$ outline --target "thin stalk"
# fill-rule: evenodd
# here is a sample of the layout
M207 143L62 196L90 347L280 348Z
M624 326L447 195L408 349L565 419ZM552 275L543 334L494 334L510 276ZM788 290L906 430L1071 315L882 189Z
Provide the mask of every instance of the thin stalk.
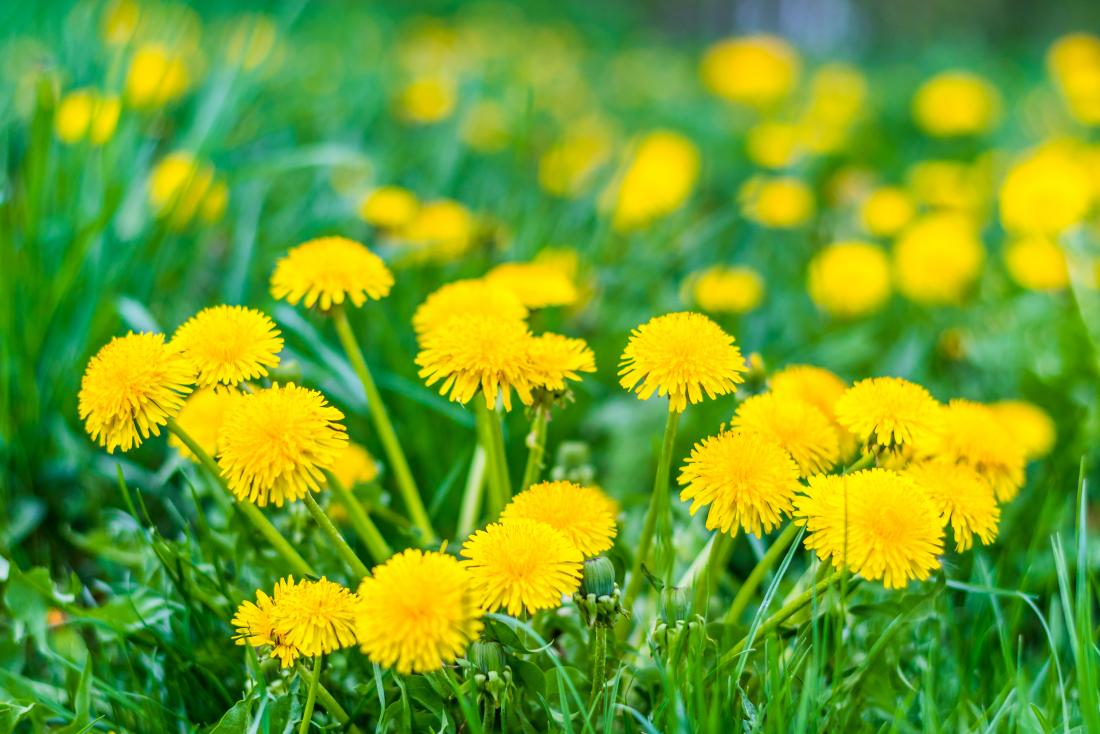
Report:
M624 607L629 610L641 587L643 576L641 572L642 565L647 562L655 531L660 523L661 533L659 537L664 538L670 524L669 513L669 480L672 452L675 441L678 424L681 413L670 410L666 423L661 451L658 461L654 484L649 505L631 568L631 573L624 596Z
M535 403L531 424L531 430L527 438L529 452L521 486L521 491L538 482L541 476L544 461L550 412L550 406L541 400Z
M301 722L299 729L299 734L307 734L309 729L317 695L319 684L320 671L322 666L322 656L318 655L314 660L314 664L310 676L309 688Z
M725 616L725 623L730 624L735 624L760 585L765 576L779 560L797 534L798 528L794 523L790 523L775 540L741 585Z
M359 345L342 306L331 311L338 336L347 355L363 386L374 425L395 477L396 483L412 522L422 532L424 544L431 544L437 539L399 440L391 422L381 396L364 359Z
M727 561L732 550L735 538L718 529L711 543L706 564L702 573L695 578L692 612L706 617L706 610L709 598L717 587L717 581L722 569Z
M487 406L483 396L477 395L474 400L480 418L483 422L482 433L489 465L489 513L491 517L497 517L511 497L511 488L503 437L502 421L500 412Z
M392 550L367 512L353 492L346 487L331 473L327 473L329 487L336 495L341 504L346 508L349 519L356 532L367 548L374 562L381 563L394 554Z
M606 678L607 638L608 628L598 623L592 630L592 676L589 703L590 711L595 709L602 694Z
M457 538L464 538L470 534L477 524L486 477L486 467L487 463L486 452L482 445L478 444L475 449L463 494L456 534Z
M483 696L482 709L483 707L482 719L482 728L483 734L492 734L495 720L496 709L490 696Z
M369 570L354 551L347 543L338 530L319 505L311 492L307 492L303 499L307 508L317 524L333 545L339 554L350 567L359 579L369 576Z
M872 453L864 453L854 462L843 470L842 474L849 474L869 467L874 463L875 457Z
M311 566L293 547L280 532L266 517L254 503L246 501L237 501L230 491L217 465L209 455L175 420L170 418L167 424L168 430L183 442L216 482L235 502L236 506L273 547L290 565L297 574L308 577L317 575Z
M346 711L335 699L330 692L326 689L324 685L319 683L317 689L317 702L332 716L341 724L345 726L347 734L362 734L361 730L354 724L350 724L350 717Z

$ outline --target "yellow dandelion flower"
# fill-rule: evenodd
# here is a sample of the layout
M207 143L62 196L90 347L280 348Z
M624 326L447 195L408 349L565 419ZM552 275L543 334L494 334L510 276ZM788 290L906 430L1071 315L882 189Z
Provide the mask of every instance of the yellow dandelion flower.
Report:
M59 103L55 116L55 133L62 142L71 144L86 140L93 145L101 145L107 142L113 135L120 117L121 105L117 95L104 94L94 89L86 88L72 91L65 95Z
M529 263L505 263L497 266L486 274L485 281L490 285L510 291L528 308L535 309L547 307L572 305L578 298L578 292L574 283L560 270L542 263L533 262Z
M910 196L901 188L890 186L884 186L872 191L862 203L859 214L862 226L870 234L876 237L890 237L901 231L915 215L915 205Z
M197 217L209 220L215 215L220 215L219 208L223 210L229 193L223 182L218 181L213 166L198 160L189 152L177 151L166 156L157 162L150 175L147 186L148 201L158 217L164 218L174 229L183 229Z
M446 284L430 294L414 313L412 323L415 332L421 337L456 316L488 316L523 322L528 314L528 309L513 292L487 282L483 279L465 279Z
M832 467L839 461L839 437L829 418L815 406L788 393L767 392L747 399L739 405L733 420L733 426L747 432L757 433L779 445L791 455L803 476L823 472Z
M936 75L924 82L914 96L912 106L913 118L923 131L935 137L950 137L982 134L990 131L996 124L1000 115L1001 104L1000 95L989 81L975 74L963 71L947 71Z
M416 215L419 205L418 199L411 191L397 186L382 186L368 193L361 201L358 210L359 216L369 224L384 230L396 230L407 225Z
M269 616L276 638L297 649L300 655L310 657L325 654L356 643L355 627L359 601L357 596L342 586L323 577L317 581L302 580L285 588L284 594L277 594Z
M1015 239L1006 246L1003 255L1008 272L1012 279L1023 288L1038 291L1061 291L1066 289L1070 284L1069 269L1065 253L1054 239L1043 235L1030 235Z
M1005 176L1000 188L1000 215L1002 224L1009 232L1056 234L1084 219L1094 202L1095 190L1088 168L1077 151L1068 145L1048 144L1028 154L1014 165Z
M596 370L594 355L584 340L551 333L545 333L534 338L529 353L533 373L531 385L558 392L566 389L565 380L579 381L581 372L590 373Z
M265 314L257 310L240 306L221 305L204 309L180 326L173 337L172 343L195 364L197 372L196 380L199 386L232 385L268 376L268 368L278 367L283 340L273 321Z
M179 53L161 44L149 43L139 47L132 56L128 67L124 84L126 101L135 108L155 108L172 102L183 96L188 90L192 83L191 75L185 62Z
M657 130L644 135L631 152L621 176L608 194L612 203L612 223L615 231L631 231L642 227L679 209L694 192L701 168L701 154L693 141L679 133L667 130Z
M990 406L996 414L1001 424L1023 449L1028 459L1037 459L1047 455L1054 447L1056 439L1056 427L1052 418L1040 407L1030 402L1019 400L1010 400L994 403Z
M779 526L784 515L792 512L794 495L800 487L798 467L782 447L760 434L728 430L697 443L681 469L678 481L683 487L679 499L692 502L690 511L693 516L701 507L708 506L706 527L734 535L741 529L758 537Z
M357 485L371 482L379 475L378 465L374 458L364 447L357 443L349 441L338 452L335 460L329 470L343 486L350 489Z
M290 667L301 655L297 647L286 640L285 636L276 631L272 618L272 614L277 600L286 597L288 592L293 593L295 583L292 576L278 581L271 597L261 590L257 590L255 603L246 600L239 607L230 624L237 629L233 638L238 645L248 645L254 647L271 647L271 656L279 660L282 668Z
M117 448L127 451L138 446L151 435L159 435L159 429L180 411L194 381L194 366L173 346L165 343L163 334L131 333L123 337L116 337L91 358L83 375L78 400L78 413L90 437L111 454Z
M441 380L440 395L449 395L451 400L465 404L480 390L488 407L494 408L499 395L506 410L511 410L511 394L514 389L524 404L531 404L532 381L535 377L530 355L533 338L523 321L480 314L452 317L424 336L415 363L421 368L418 374L430 386Z
M798 80L801 64L797 51L782 38L764 34L729 38L718 42L707 50L700 64L700 75L707 90L715 95L731 101L759 108L767 107L780 101L792 91Z
M907 228L894 245L893 258L898 290L913 302L930 305L956 304L961 300L980 274L985 254L976 223L968 215L952 212L942 212L921 217Z
M942 406L921 386L898 377L878 377L861 380L847 390L837 402L835 408L838 421L855 435L865 445L871 448L878 447L891 451L916 448L923 449L934 441L942 422Z
M494 524L469 536L462 549L463 563L470 573L473 587L482 608L489 612L503 608L509 615L516 616L525 611L531 613L560 606L563 596L571 594L579 587L583 568L583 554L564 534L543 522L526 519L515 519Z
M539 185L550 194L561 197L575 197L585 191L592 182L594 175L611 157L614 141L614 133L607 121L599 117L592 116L569 125L564 131L561 138L552 145L540 158L538 172Z
M993 489L987 481L972 468L941 458L911 465L904 470L931 499L952 530L957 552L964 552L971 549L974 535L985 545L991 544L997 536L1000 511Z
M815 203L812 189L803 181L794 177L779 177L769 178L755 177L748 180L738 191L738 201L746 218L764 227L772 229L794 229L806 224L815 214Z
M383 564L374 568L371 576L364 579L359 588L360 605L356 617L356 631L361 650L374 663L397 670L400 674L421 673L439 669L462 655L481 630L480 610L472 589L470 575L458 560L447 554L409 549L392 557Z
M757 308L763 300L765 291L764 280L758 272L750 268L741 266L714 266L689 277L688 285L692 300L701 310L712 313L721 313L744 314Z
M429 262L450 262L466 253L474 242L476 233L476 220L470 210L459 202L447 199L422 202L415 215L405 226L395 232L395 236L411 248L410 255L417 260Z
M967 400L956 399L950 401L943 411L943 422L934 450L930 453L970 465L990 483L1000 501L1009 501L1015 497L1025 482L1026 455L1023 447L1001 421L993 408L987 405Z
M242 395L227 412L219 439L218 465L237 499L253 502L262 507L271 502L280 507L287 501L296 501L308 492L319 490L324 483L323 471L333 465L347 441L340 411L328 405L321 393L289 383Z
M793 123L772 121L761 121L747 131L745 143L747 155L752 162L764 168L775 169L785 168L797 162L803 153L799 126Z
M831 316L849 318L866 315L879 309L885 304L891 294L891 278L888 258L881 249L870 243L851 241L831 244L814 256L809 266L808 285L809 294L816 305Z
M705 316L690 312L678 312L655 317L634 330L621 358L619 374L621 386L629 391L635 391L643 401L655 394L669 397L669 411L682 412L689 401L694 404L702 401L704 393L710 398L731 393L744 378L745 366L740 350L734 343L734 338Z
M356 306L362 306L368 299L377 300L387 296L394 283L393 275L382 260L361 243L338 235L310 240L292 249L277 263L271 278L270 287L273 296L294 305L304 300L305 306L311 309L316 303L324 311L343 303L346 299Z
M398 116L403 120L411 124L422 125L437 123L449 117L454 111L457 101L457 92L455 83L444 76L432 75L414 79L404 86L395 100Z
M178 425L210 456L216 456L218 448L218 438L227 412L239 394L233 391L205 388L196 390L187 399L176 418ZM184 443L174 434L169 434L168 443L179 451L181 455L194 461L199 461Z
M811 365L789 365L770 375L768 382L771 392L780 395L791 395L814 406L829 419L837 433L841 460L845 459L854 453L858 444L856 437L836 419L835 405L848 387L847 383L829 370Z
M925 580L940 564L938 557L943 551L943 518L933 502L911 478L886 469L870 469L847 475L813 476L803 494L795 499L795 516L806 526L805 546L838 568L847 568L869 580L882 580L886 588L903 589L911 579Z
M535 484L514 497L501 513L500 520L506 523L519 518L546 523L560 532L586 557L596 556L610 548L617 533L615 517L617 506L605 493L596 487L584 486L568 481L549 481Z

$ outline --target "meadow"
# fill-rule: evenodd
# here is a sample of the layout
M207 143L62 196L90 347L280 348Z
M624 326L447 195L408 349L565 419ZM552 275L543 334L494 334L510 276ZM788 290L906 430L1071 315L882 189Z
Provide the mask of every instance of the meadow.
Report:
M734 23L703 38L661 31L619 5L254 3L247 5L84 0L4 5L0 41L0 734L31 732L899 732L1100 732L1097 496L1100 420L1100 36L1074 26L1015 47L942 42L915 55L806 50L790 39Z

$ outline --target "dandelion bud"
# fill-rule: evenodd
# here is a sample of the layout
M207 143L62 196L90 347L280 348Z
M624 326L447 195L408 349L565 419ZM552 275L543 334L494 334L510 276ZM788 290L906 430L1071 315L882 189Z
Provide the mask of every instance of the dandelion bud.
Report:
M478 639L471 643L467 651L467 658L479 673L485 675L492 673L501 673L505 668L504 650L501 644L497 642L483 639Z
M687 619L690 613L691 602L685 589L678 587L669 587L663 591L660 600L660 613L662 621L670 625Z
M611 596L615 586L615 570L611 561L606 556L598 556L585 560L581 588L582 593L586 595L591 594L598 598L602 596Z

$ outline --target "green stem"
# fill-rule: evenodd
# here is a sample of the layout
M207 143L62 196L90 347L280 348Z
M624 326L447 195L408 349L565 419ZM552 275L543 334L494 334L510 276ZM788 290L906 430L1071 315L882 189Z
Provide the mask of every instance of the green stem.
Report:
M843 470L842 474L849 474L870 467L874 462L875 458L872 453L864 453L852 464Z
M641 587L643 576L641 570L643 564L647 562L655 531L658 530L658 538L664 540L670 523L669 514L669 479L673 446L681 413L670 410L666 423L661 451L658 461L653 489L631 569L631 574L624 596L624 607L629 611Z
M483 396L477 395L475 399L476 408L483 423L482 433L489 466L489 515L493 518L497 517L511 497L511 489L503 438L502 420L500 412L487 406Z
M310 676L310 680L308 692L301 723L299 729L299 734L307 734L309 729L317 695L321 666L322 668L322 656L317 656L314 660L314 664Z
M422 532L424 544L433 543L437 538L399 441L377 387L364 359L357 340L342 307L336 307L331 311L338 336L347 355L363 386L374 425L393 471L400 494L414 524Z
M475 448L462 499L456 533L458 538L464 538L471 534L477 524L486 477L486 451L482 445L478 444Z
M608 627L598 623L592 631L593 640L592 649L592 676L589 703L590 710L595 710L603 691L606 675L607 639Z
M538 482L542 472L546 446L550 408L548 404L538 400L535 405L531 425L531 431L527 438L529 449L528 457L521 486L521 491Z
M341 504L345 507L352 525L372 556L372 560L376 563L381 563L393 555L393 551L387 543L378 528L353 492L346 487L331 473L327 473L329 487L336 495Z
M274 525L266 517L254 503L247 501L236 501L235 505L272 546L290 565L297 574L307 577L317 575L313 569L291 545ZM167 424L168 430L183 442L216 482L231 498L235 499L217 465L209 455L175 420L170 418Z
M792 521L775 540L742 584L725 616L725 623L730 624L735 624L760 585L765 576L778 561L797 534L799 528Z
M717 587L717 580L730 555L735 539L725 532L718 530L711 544L706 565L701 575L695 579L692 612L706 617L706 611L709 599Z
M330 692L326 689L324 685L319 683L317 689L317 701L323 708L341 724L345 726L347 734L362 734L360 729L355 725L350 723L350 717L346 711L335 699Z
M342 536L338 530L319 505L311 492L307 492L303 499L307 508L317 524L333 545L339 554L350 567L359 579L369 576L369 570Z
M494 727L496 709L492 701L490 696L486 695L483 699L482 730L484 734L492 734Z

